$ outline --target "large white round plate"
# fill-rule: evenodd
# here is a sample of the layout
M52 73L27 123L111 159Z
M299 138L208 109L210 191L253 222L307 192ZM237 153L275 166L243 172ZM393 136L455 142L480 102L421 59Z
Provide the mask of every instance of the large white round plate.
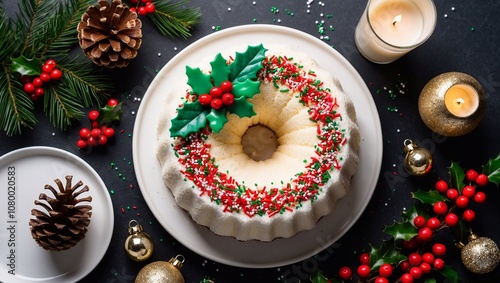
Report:
M352 65L336 51L319 39L299 31L284 27L269 25L248 25L226 29L200 39L183 50L165 65L152 82L143 99L136 118L133 139L133 152L135 172L143 195L148 205L162 226L181 243L195 252L209 259L229 265L254 268L263 268L280 266L293 263L307 258L327 248L342 236L356 221L362 213L370 200L378 179L382 157L382 138L380 121L374 102L366 85ZM360 163L349 193L339 201L333 213L322 218L313 230L300 232L292 238L275 240L267 243L256 241L241 242L229 237L218 237L205 227L196 224L184 210L177 206L172 195L163 182L155 151L157 139L156 129L167 91L173 85L183 82L186 65L196 67L200 58L213 56L229 46L242 45L255 45L260 44L285 44L292 49L305 52L313 56L322 67L331 71L340 81L345 91L352 99L356 107L361 135Z
M84 161L78 157L64 150L48 147L27 147L10 152L0 158L0 185L2 189L0 193L0 257L0 282L16 283L21 282L75 282L81 279L91 272L104 256L111 240L114 219L111 200L104 183L96 172ZM57 189L54 179L60 179L65 184L65 175L73 175L73 185L80 180L91 189L80 197L92 196L92 216L86 237L75 246L65 251L57 252L46 251L37 245L30 234L29 221L31 217L31 209L35 208L34 202L42 192L53 198L52 192L44 190L44 185L49 184Z

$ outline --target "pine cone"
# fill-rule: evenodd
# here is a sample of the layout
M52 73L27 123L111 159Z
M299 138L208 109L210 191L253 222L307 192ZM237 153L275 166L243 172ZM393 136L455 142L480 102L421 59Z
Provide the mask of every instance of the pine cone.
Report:
M119 0L113 0L110 6L107 0L99 0L97 6L90 6L82 16L81 20L77 27L80 47L83 49L86 56L92 59L95 64L111 68L115 67L124 67L128 65L130 60L136 57L142 42L142 24L136 13L131 11L128 7Z
M38 245L47 250L54 251L60 251L68 249L72 247L85 237L90 220L92 207L89 205L76 205L84 201L91 202L92 197L88 196L84 198L76 199L81 194L90 190L86 185L77 191L77 189L84 184L80 181L72 187L72 180L73 176L66 176L66 177L66 184L65 188L59 179L54 180L59 189L59 193L50 185L45 185L45 189L50 190L56 198L52 198L43 193L40 194L39 199L34 201L35 205L41 205L49 214L36 209L32 209L31 213L35 218L30 219L29 223L32 236L38 244ZM48 204L44 203L38 200L45 200Z

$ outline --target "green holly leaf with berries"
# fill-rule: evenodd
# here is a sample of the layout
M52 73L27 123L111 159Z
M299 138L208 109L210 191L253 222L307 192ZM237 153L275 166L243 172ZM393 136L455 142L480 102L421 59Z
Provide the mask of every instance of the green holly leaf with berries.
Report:
M370 258L370 266L372 271L378 270L381 265L387 263L396 266L402 261L406 260L407 258L395 245L394 239L383 242L380 248L376 248L371 245Z
M458 272L456 271L451 267L447 265L445 265L445 267L440 271L443 276L450 282L452 283L456 283L460 282L460 278Z
M432 205L437 202L440 201L446 201L449 199L435 190L425 191L419 188L417 192L413 192L411 193L413 198L417 199L423 203Z
M400 239L408 241L409 240L418 234L417 228L411 223L408 221L404 221L400 223L394 221L394 224L390 226L385 226L384 231L386 233L390 235L396 240Z
M327 283L329 282L327 278L324 276L323 272L319 270L316 270L310 275L309 280L313 283Z
M453 161L450 167L449 166L450 182L451 186L455 188L461 193L464 186L465 186L464 182L465 178L465 174L464 170L458 163L454 162Z
M22 55L14 59L13 57L11 60L11 70L18 73L22 75L31 76L35 76L40 74L41 72L41 67L43 64L41 60L37 58L35 58L29 59Z
M241 118L254 116L253 105L246 100L259 93L260 83L257 79L258 72L262 69L262 62L265 57L265 52L268 50L261 44L257 46L248 46L245 52L237 52L234 61L228 65L226 59L219 53L210 64L212 68L211 72L205 73L199 68L186 67L187 83L192 89L191 94L197 96L196 100L190 102L186 102L178 111L177 115L172 121L172 125L170 129L170 134L174 137L178 136L185 137L190 134L198 132L208 124L212 131L219 132L224 126L227 121L227 113L233 113L237 115Z
M120 121L121 115L123 112L122 106L122 102L119 103L115 105L111 105L107 104L106 106L100 108L99 115L97 119L99 125L107 125L111 124L116 121Z
M403 220L413 222L416 216L422 216L427 219L429 219L430 215L428 211L423 205L422 203L414 203L410 208L404 212L403 213L402 218Z
M491 182L498 186L500 183L500 156L499 154L496 158L492 159L489 160L487 164L483 166L483 173L487 175L488 177L489 182Z

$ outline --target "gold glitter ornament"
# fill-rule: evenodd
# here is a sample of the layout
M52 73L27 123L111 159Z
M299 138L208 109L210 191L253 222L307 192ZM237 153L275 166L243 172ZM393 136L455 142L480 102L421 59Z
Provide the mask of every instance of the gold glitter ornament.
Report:
M406 139L404 142L404 149L406 153L404 160L404 166L407 172L415 176L421 176L427 174L431 170L433 162L433 158L431 153L427 149L418 147L412 140Z
M462 249L461 252L461 258L463 263L467 269L474 273L479 274L485 274L490 272L494 270L497 266L500 261L500 251L497 245L494 241L487 237L478 237L476 234L472 233L468 238L469 242L465 245L461 244Z
M164 261L159 261L153 262L147 265L140 270L135 280L135 283L183 283L185 282L180 270L182 267L185 259L182 255L178 255L175 257L170 259L168 262Z
M142 226L135 220L130 220L128 231L130 235L126 239L124 244L124 248L129 258L133 260L138 262L143 261L149 258L152 254L154 249L154 245L152 239L148 234L144 232Z

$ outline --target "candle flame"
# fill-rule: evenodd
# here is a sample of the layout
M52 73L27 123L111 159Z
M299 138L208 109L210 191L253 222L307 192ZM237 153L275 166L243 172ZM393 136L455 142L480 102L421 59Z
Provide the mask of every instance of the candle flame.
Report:
M397 23L401 22L402 18L402 17L401 13L400 15L398 15L394 18L392 23L394 27L395 26L396 26Z

